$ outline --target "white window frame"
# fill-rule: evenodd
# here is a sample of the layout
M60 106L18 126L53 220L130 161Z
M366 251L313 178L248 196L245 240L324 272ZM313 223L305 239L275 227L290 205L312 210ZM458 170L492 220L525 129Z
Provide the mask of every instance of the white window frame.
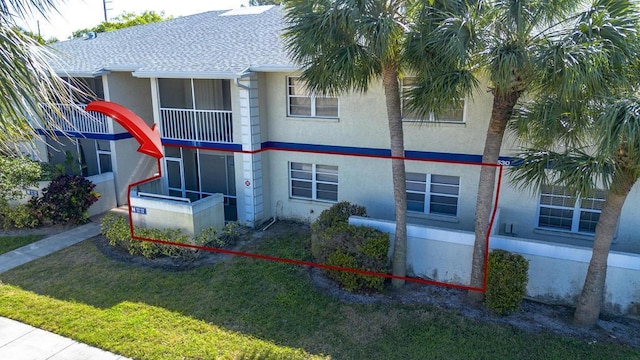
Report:
M315 91L311 91L307 94L303 95L291 95L291 90L292 86L289 81L293 79L297 80L300 78L297 76L287 76L286 79L287 112L287 117L310 118L315 118L338 119L340 112L340 102L339 97L335 96L317 95ZM316 110L317 112L316 100L317 98L330 99L336 99L337 103L336 108L336 116L317 115ZM310 98L310 115L291 114L291 98Z
M293 199L300 199L317 201L335 203L339 200L339 167L334 165L317 164L298 162L289 162L288 166L289 174L289 196ZM330 199L318 198L318 184L336 185L336 200ZM312 184L311 185L311 197L307 197L293 194L293 180ZM335 182L318 180L318 166L334 167L336 180ZM311 166L311 179L297 178L293 176L293 171L305 171L303 170L293 169L293 164L298 164Z
M537 228L547 230L579 234L594 235L595 231L580 231L580 217L582 213L592 213L601 214L601 210L584 207L582 207L583 202L586 202L592 200L599 201L603 203L605 199L604 194L601 190L597 190L600 196L596 197L591 196L584 198L576 197L572 195L562 186L551 186L557 188L562 189L563 194L557 194L546 192L542 188L538 197L536 218L537 224ZM571 224L571 228L568 229L560 227L546 226L541 223L541 212L542 208L564 210L568 210L572 211ZM542 204L542 196L548 196L558 198L562 198L573 199L573 206L546 204Z
M420 212L408 209L408 201L407 204L407 211L411 213L417 213L450 217L457 217L460 209L460 200L461 178L455 175L431 174L412 172L407 172L407 174L413 174L423 176L425 177L425 181L410 180L406 180L407 185L412 184L423 184L425 187L425 191L413 190L409 190L409 186L407 186L407 194L419 194L424 196L423 210ZM447 197L456 199L456 210L455 214L448 214L437 212L431 212L431 196L433 195ZM431 191L434 184L432 177L435 176L441 176L454 177L458 179L458 185L437 183L434 185L437 185L457 188L457 195Z
M466 124L466 119L465 121L467 106L467 102L465 98L461 98L458 100L462 102L462 117L460 121L454 120L440 120L436 118L436 114L434 112L430 112L428 118L415 118L405 117L404 110L401 118L405 122L431 122L435 123L458 124ZM403 110L405 105L405 96L406 92L414 87L405 84L406 79L415 79L415 77L406 77L401 80L400 84L401 94L401 110Z

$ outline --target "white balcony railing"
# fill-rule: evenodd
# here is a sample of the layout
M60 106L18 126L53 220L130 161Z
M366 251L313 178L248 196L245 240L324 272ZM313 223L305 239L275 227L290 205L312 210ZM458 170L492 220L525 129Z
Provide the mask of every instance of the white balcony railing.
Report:
M43 109L47 115L48 120L53 122L51 127L55 130L66 132L94 133L103 134L109 134L113 133L113 126L110 118L103 114L95 112L84 112L85 104L77 104L73 105L57 104L55 109L47 106L43 105Z
M201 110L185 109L161 108L161 133L163 138L182 140L229 143L233 143L232 118L232 111L216 110Z

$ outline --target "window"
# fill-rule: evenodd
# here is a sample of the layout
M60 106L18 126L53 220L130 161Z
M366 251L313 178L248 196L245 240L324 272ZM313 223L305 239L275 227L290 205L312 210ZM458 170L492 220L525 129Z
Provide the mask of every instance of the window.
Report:
M591 197L582 198L578 198L572 195L565 187L559 186L543 186L541 190L539 206L538 226L542 228L548 228L580 233L594 233L596 225L598 221L605 198L604 192L599 190Z
M406 105L405 96L409 90L415 87L416 79L412 77L406 77L402 79L401 87L402 97L402 112L403 120L408 121L421 121L419 120L434 122L463 123L464 121L464 107L465 103L464 99L461 99L440 113L430 113L428 118L422 117L415 113L408 110Z
M409 211L440 215L457 216L458 202L460 182L460 178L455 176L415 173L406 173L407 199L407 210Z
M288 116L305 117L313 117L338 118L338 98L330 96L322 96L309 91L301 80L296 77L287 77L288 87L287 99L288 105Z
M293 198L299 198L337 202L338 198L338 167L336 166L309 164L292 162L290 164L290 196Z

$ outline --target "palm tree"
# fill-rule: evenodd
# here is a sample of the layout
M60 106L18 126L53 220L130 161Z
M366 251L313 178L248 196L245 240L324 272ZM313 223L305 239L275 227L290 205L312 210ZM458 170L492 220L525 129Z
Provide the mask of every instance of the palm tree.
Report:
M20 31L15 19L38 14L45 16L48 12L55 11L56 0L0 0L0 50L2 57L0 64L0 98L0 152L15 153L16 140L31 140L35 134L32 119L42 119L46 129L51 130L55 128L48 114L43 111L43 106L51 105L55 103L73 103L73 95L69 90L69 86L59 77L55 73L49 64L55 61L55 57L48 49Z
M609 250L625 200L631 189L640 177L640 100L635 90L614 99L587 99L571 106L574 110L578 106L582 107L582 115L577 124L565 122L561 115L552 120L540 112L568 108L556 98L549 98L526 109L527 115L518 126L521 135L532 147L521 154L522 164L512 169L510 174L515 182L523 187L537 189L548 184L564 186L577 196L587 197L600 187L606 195L595 230L593 250L582 292L577 303L574 320L578 325L594 325L598 319L603 302ZM550 128L554 136L550 137Z
M458 99L478 86L480 77L489 80L489 90L493 95L492 111L486 135L482 163L497 164L506 128L524 97L534 98L547 94L554 94L567 99L606 93L619 85L620 77L616 75L632 60L635 54L624 41L635 36L635 6L631 0L596 0L588 6L571 0L550 1L544 0L447 1L438 0L423 8L411 31L406 57L421 79L421 84L411 93L412 99L407 105L415 111L424 111ZM486 243L495 187L495 166L481 166L476 205L475 236L471 281L471 286L481 288L484 283L484 259L487 250ZM476 300L482 299L482 293L470 291L469 295Z
M390 136L396 225L392 267L392 274L403 278L406 274L406 193L403 131L399 83L399 74L402 69L403 44L409 24L408 7L413 1L382 0L292 0L285 2L287 27L284 34L286 46L292 56L302 67L301 77L309 89L316 92L336 94L352 91L366 92L374 81L381 79L384 90ZM404 280L393 278L394 287L402 287Z

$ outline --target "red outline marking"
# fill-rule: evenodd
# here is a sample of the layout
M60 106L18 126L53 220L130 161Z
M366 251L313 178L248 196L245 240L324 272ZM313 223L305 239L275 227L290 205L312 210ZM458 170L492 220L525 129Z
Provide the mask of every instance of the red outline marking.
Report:
M251 151L244 150L212 149L192 146L164 145L171 147L201 149L205 150L249 154L255 154L272 150L276 151L297 152L360 157L387 159L397 159L424 162L446 163L458 165L489 166L499 168L498 183L495 195L495 202L487 232L485 246L483 283L481 288L417 278L399 276L350 268L346 268L310 262L244 252L186 244L172 242L135 236L132 215L130 196L132 187L161 178L161 166L160 161L158 157L158 175L129 185L128 190L128 202L130 230L132 239L168 245L179 246L206 251L222 253L246 257L325 269L343 271L366 275L395 279L399 279L412 282L449 287L459 289L486 292L489 243L491 232L497 211L504 164L493 164L443 160L432 160L417 158L397 157L381 155L355 154L336 152L327 152L308 150L297 150L277 148L262 149Z

